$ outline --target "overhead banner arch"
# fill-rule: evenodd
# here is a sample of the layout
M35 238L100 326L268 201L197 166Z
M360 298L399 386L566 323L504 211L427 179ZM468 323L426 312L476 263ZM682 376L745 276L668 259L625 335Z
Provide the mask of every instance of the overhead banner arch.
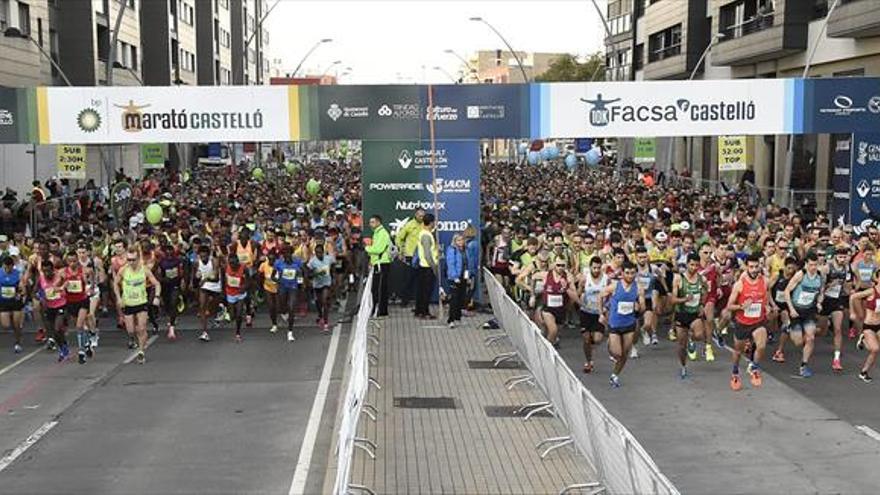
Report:
M428 111L428 86L406 85L364 86L74 87L45 87L26 89L0 89L0 143L91 144L336 140L341 139L392 140L422 139L427 136L429 122L434 121L436 139L618 137L803 134L808 133L851 133L859 129L880 128L880 78L841 78L833 79L766 79L687 81L548 83L512 85L433 85L434 108Z

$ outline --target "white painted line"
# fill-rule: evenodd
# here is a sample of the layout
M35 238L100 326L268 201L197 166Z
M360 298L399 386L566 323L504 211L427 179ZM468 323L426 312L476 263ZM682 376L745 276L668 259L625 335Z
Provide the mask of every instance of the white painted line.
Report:
M44 350L43 346L31 352L12 363L1 369L0 370L0 376L1 376L10 371L21 364L29 360Z
M289 495L299 495L304 493L307 478L318 431L321 421L328 392L330 378L334 365L341 329L341 324L335 324L318 387L309 418L289 491Z
M877 441L880 441L880 432L878 432L872 428L866 425L859 425L854 427L869 437Z
M14 449L0 460L0 472L2 472L27 450L37 442L53 428L59 423L56 421L51 421L45 423Z
M133 350L126 358L123 362L123 364L129 364L137 357L138 350ZM145 349L149 348L158 338L158 335L151 335L147 341Z

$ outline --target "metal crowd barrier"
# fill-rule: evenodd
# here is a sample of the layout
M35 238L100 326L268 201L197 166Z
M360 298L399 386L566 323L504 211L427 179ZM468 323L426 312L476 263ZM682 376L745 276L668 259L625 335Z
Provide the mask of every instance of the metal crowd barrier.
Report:
M506 294L502 286L489 271L485 269L484 276L495 317L516 351L496 357L496 363L508 359L519 358L527 367L531 374L512 378L508 382L508 389L519 383L534 383L543 393L548 401L524 405L520 412L529 411L526 420L539 411L549 411L563 422L569 432L567 436L545 439L537 447L549 446L540 455L542 459L555 449L571 445L584 456L598 476L601 483L584 483L565 487L560 493L566 493L573 490L594 488L594 493L605 492L613 494L653 494L678 495L678 491L660 471L650 456L627 429L605 409L576 376L554 348L543 336L541 330L517 304ZM502 335L487 337L487 343L496 342Z
M368 439L356 436L361 413L367 415L372 421L376 421L376 408L365 403L368 388L371 383L379 389L379 384L369 376L369 364L377 360L376 355L369 352L368 346L370 342L378 343L378 336L367 333L373 308L372 288L372 272L366 280L360 300L359 310L354 321L349 345L347 366L349 371L345 394L340 405L342 409L337 444L337 468L333 494L344 495L354 491L372 492L368 487L351 484L351 469L355 448L363 450L371 459L375 458L376 445Z

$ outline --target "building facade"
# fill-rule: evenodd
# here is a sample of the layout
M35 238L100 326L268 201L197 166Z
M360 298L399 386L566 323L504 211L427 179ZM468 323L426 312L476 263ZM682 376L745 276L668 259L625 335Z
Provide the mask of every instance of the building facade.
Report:
M841 0L829 19L828 12L835 0L611 0L608 5L607 17L613 35L606 38L606 60L611 61L606 77L610 80L641 80L686 79L694 72L696 79L765 78L802 77L811 53L815 52L810 63L809 77L880 76L880 2L873 0ZM754 136L752 160L758 186L774 193L773 189L830 190L831 176L832 135L806 135L795 137L791 147L795 160L789 181L785 172L786 157L789 147L789 136ZM717 139L707 136L667 139L658 136L656 162L660 169L689 170L696 178L719 179L717 163ZM706 56L704 65L696 66L704 52ZM633 53L630 60L621 53Z
M517 51L515 57L513 52L503 50L481 50L470 56L468 60L469 67L462 67L460 72L463 78L463 82L474 82L494 84L515 83L525 83L517 58L518 57L526 76L530 81L547 70L553 62L565 54L553 53L525 52Z
M260 23L267 11L266 0L0 0L0 83L0 87L26 87L67 84L62 74L75 86L107 85L111 41L117 18L120 22L110 75L112 85L143 85L158 86L181 85L268 84L270 67L267 51L269 36ZM56 175L54 146L37 146L36 161L30 145L5 145L0 152L0 178L4 184L22 192L29 191L34 176L44 179ZM115 168L123 168L127 175L138 176L141 172L139 146L89 146L88 151L88 177L105 184ZM170 146L171 162L190 163L192 154L189 146ZM36 162L36 174L20 174L19 170L32 170ZM60 71L49 61L52 57Z

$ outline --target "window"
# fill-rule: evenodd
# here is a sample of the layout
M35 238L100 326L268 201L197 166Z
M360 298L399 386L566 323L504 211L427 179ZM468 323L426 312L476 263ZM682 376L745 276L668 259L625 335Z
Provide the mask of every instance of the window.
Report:
M60 63L59 52L58 35L56 30L49 28L49 48L50 56L56 63ZM59 75L54 63L52 66L52 77L58 77Z
M0 29L5 30L8 26L8 18L9 0L0 0Z
M681 36L682 26L679 24L649 36L649 50L648 59L649 63L659 61L670 57L679 55L681 52Z
M37 32L38 36L37 40L40 47L44 47L43 31L42 22L42 18L38 18L37 21Z
M229 0L218 0L219 5L224 9L228 10L229 8Z
M127 0L128 6L128 8L133 9L135 9L135 0Z
M23 36L30 36L31 32L31 26L29 4L19 2L18 4L19 26L18 26Z
M138 51L137 47L132 45L130 48L130 67L136 71L139 70Z
M865 68L858 68L854 69L836 72L833 73L833 77L865 77Z
M814 0L814 5L812 11L812 20L821 19L827 16L829 5L827 0Z
M638 71L642 69L644 64L644 44L637 44L634 49L633 61L634 65L634 70Z
M774 23L774 0L739 0L721 7L719 17L719 32L725 35L722 41L737 38L772 27Z

